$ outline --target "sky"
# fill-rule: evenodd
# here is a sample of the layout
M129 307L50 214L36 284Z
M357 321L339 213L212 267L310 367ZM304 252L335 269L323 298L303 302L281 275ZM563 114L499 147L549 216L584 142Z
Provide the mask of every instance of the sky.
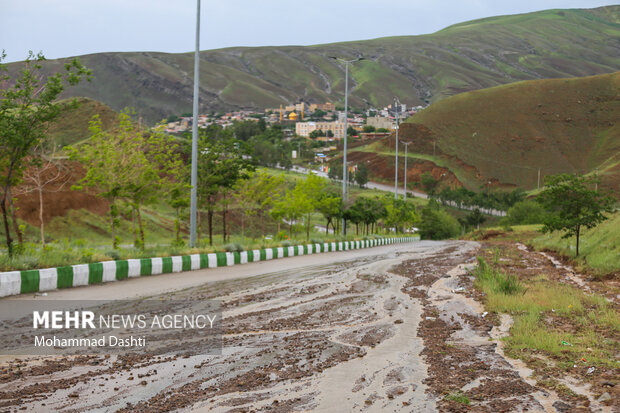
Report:
M385 3L378 0L313 0L309 1L273 0L202 0L200 46L201 50L238 46L306 45L377 38L386 36L427 34L464 21L491 16L521 13L557 8L590 8L615 4L607 1L594 0L394 0ZM59 58L99 52L134 51L189 52L195 48L196 0L0 0L0 48L6 51L6 62L23 60L29 51L42 52L48 58Z

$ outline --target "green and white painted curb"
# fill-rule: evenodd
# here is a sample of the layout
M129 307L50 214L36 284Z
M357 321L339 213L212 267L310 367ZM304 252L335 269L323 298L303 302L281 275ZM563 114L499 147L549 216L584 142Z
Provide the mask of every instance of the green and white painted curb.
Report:
M417 241L419 238L407 237L399 238L384 238L369 240L337 242L271 248L239 252L224 252L167 257L110 261L36 270L16 271L0 273L0 297L102 283L137 277L235 265L287 257L314 254L323 252L342 251L406 242Z

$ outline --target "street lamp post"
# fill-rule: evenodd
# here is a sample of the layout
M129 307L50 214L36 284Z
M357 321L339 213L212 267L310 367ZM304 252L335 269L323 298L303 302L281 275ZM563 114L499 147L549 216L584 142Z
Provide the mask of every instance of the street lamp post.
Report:
M394 98L395 110L396 132L395 137L396 141L395 146L396 151L395 158L395 189L394 193L395 199L398 199L397 191L398 187L398 162L399 144L398 140L399 126L399 118L400 102L397 96Z
M192 133L191 175L190 213L190 247L196 247L197 209L197 164L198 142L198 118L199 96L199 46L200 24L200 0L197 1L196 30L194 68L193 110Z
M403 145L405 145L405 162L404 181L404 199L406 202L407 196L407 155L408 145L412 143L410 142L403 142Z
M347 195L347 151L348 119L348 65L350 64L364 59L363 57L359 57L355 59L350 60L346 60L332 56L328 56L332 59L336 60L345 64L345 120L344 131L343 164L343 172L342 197L343 203L346 199ZM342 234L345 234L344 220L343 218L342 227Z

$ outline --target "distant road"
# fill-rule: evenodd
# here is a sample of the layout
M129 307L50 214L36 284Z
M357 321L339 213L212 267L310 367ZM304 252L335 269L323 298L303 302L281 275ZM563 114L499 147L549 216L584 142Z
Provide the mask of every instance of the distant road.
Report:
M390 192L394 193L394 187L389 185L373 182L369 181L365 186L371 189L376 189L382 191ZM322 177L328 178L328 174L324 172L296 166L293 166L292 171L307 174L310 172ZM416 191L409 190L406 194L411 195L425 199L428 199L428 195L424 193ZM399 195L404 195L404 189L399 187L398 192Z
M383 184L369 181L365 186L371 189L375 189L388 192L394 192L394 186ZM310 172L322 177L328 178L328 174L324 172L296 166L294 166L290 169L295 172L306 174ZM507 214L503 211L491 209L491 210L479 207L481 211L494 216L504 216ZM427 194L417 191L408 190L406 194L425 199L429 198ZM473 210L477 208L476 206L469 207L465 206L461 209L469 210ZM404 195L404 189L399 187L398 192L399 195ZM456 205L450 201L450 205L456 208Z

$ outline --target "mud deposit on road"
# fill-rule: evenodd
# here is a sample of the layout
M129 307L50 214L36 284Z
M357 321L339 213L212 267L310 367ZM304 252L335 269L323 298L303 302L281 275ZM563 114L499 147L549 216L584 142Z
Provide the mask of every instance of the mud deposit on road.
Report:
M160 296L169 299L217 299L223 302L223 354L219 356L92 355L76 357L32 357L0 361L0 411L100 411L145 412L177 410L239 412L262 411L278 412L299 411L434 411L435 399L426 392L427 368L420 356L423 341L416 335L421 312L418 299L405 293L408 279L390 272L390 268L412 259L418 260L472 249L475 243L422 242L413 244L370 250L365 258L270 273L264 272L253 277L214 282Z
M368 250L368 255L323 265L317 255L316 265L294 268L295 259L291 259L291 269L270 273L264 264L255 276L214 282L162 295L173 300L221 299L223 306L223 353L217 356L89 355L77 357L32 357L21 359L0 358L0 411L130 412L199 411L230 412L287 412L296 411L341 412L467 412L572 411L557 396L536 386L525 371L504 356L493 339L509 327L496 316L485 314L466 268L474 263L480 247L476 242L452 241L389 246Z

